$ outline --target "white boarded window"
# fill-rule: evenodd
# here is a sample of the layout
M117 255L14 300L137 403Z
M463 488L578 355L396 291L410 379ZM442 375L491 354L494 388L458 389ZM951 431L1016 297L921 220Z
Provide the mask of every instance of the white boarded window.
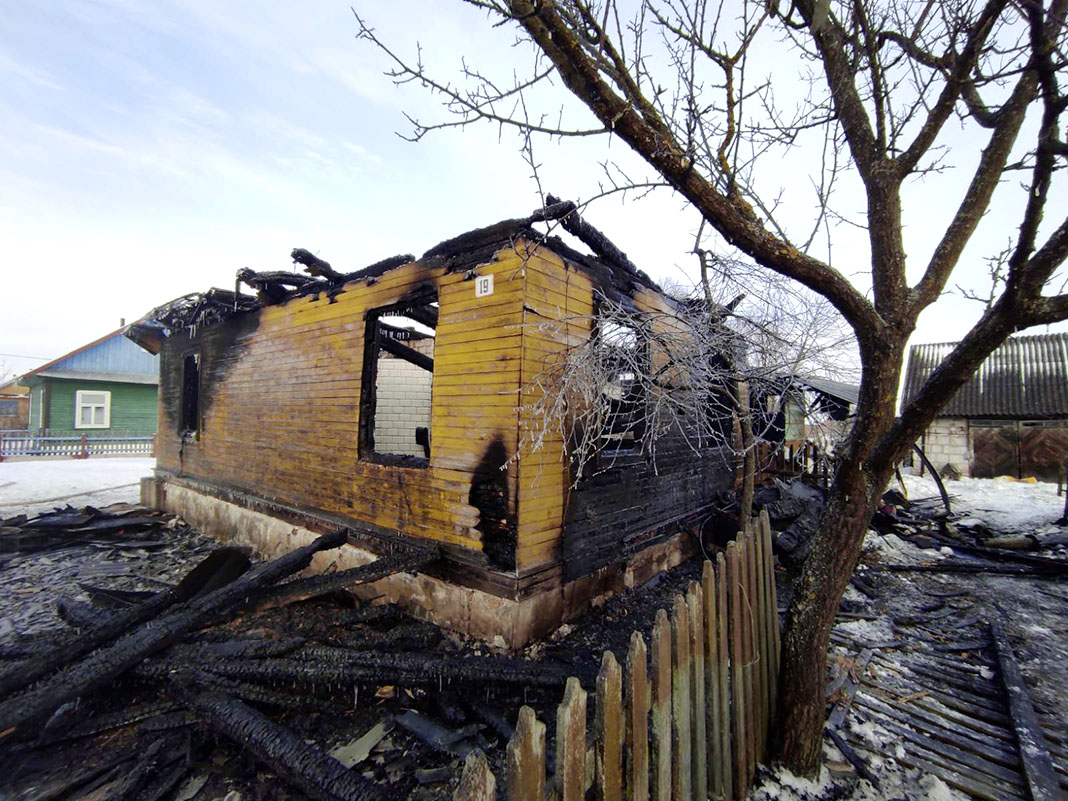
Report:
M111 391L102 391L82 390L76 392L75 417L75 429L98 428L108 428L110 424L110 413Z

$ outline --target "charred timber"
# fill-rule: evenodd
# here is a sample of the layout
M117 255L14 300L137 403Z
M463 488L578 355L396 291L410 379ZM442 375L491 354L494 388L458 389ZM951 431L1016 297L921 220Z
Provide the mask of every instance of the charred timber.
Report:
M251 659L274 658L288 655L304 645L307 641L301 637L282 637L278 638L256 638L234 639L212 642L180 643L173 646L168 650L168 657L198 661L224 659Z
M208 724L225 736L253 753L281 778L307 795L321 801L384 801L386 795L378 787L343 767L339 762L241 702L217 692L196 692L180 689L175 693Z
M298 710L321 710L336 709L336 705L305 694L300 695L282 692L258 685L225 678L200 669L189 667L176 672L185 680L192 680L199 686L235 697L243 701L248 701L260 704Z
M234 562L233 549L219 549L202 560L175 586L159 592L144 602L120 612L100 616L98 622L77 638L64 640L43 653L38 654L30 661L0 675L0 697L7 696L30 685L34 681L74 661L118 637L138 625L155 618L170 607L197 598L206 588L219 586L219 572L223 571L228 577L236 578L238 567ZM73 607L68 606L67 611L76 615ZM247 554L244 558L245 570L248 565Z
M302 266L310 275L324 278L332 284L336 284L344 280L344 274L335 271L328 262L316 256L304 248L294 248L290 254L293 262Z
M85 737L133 725L174 712L178 707L172 700L139 704L114 712L101 714L46 737L46 741L50 743Z
M640 271L621 250L602 233L583 219L578 213L577 209L573 208L570 212L565 213L560 219L563 228L579 239L598 255L604 261L633 275L638 275ZM565 205L562 201L549 194L546 198L549 208L559 208Z
M882 568L894 572L966 573L978 573L1020 576L1038 578L1057 578L1068 574L1068 564L1050 559L1051 564L1034 565L1030 564L1004 564L945 559L936 564L927 565L887 564Z
M990 621L990 629L1008 699L1011 718L1026 781L1033 801L1053 801L1064 798L1060 790L1047 743L1013 652L1000 620L995 618Z
M378 341L379 347L383 350L416 366L428 372L433 372L434 366L434 362L432 358L423 354L418 351L387 337L380 337Z
M265 302L272 303L278 303L288 298L291 292L319 288L329 288L330 283L315 277L280 271L258 272L245 268L237 272L237 284L243 283L257 290Z
M347 530L342 529L320 537L312 543L256 568L230 584L202 597L187 603L158 619L143 623L111 644L94 651L81 661L63 668L59 672L18 695L10 695L0 703L0 739L18 734L66 702L93 690L112 680L150 655L174 643L184 634L198 627L219 613L236 607L259 588L273 583L307 566L316 552L338 547L347 541ZM25 687L25 672L20 669L7 676L9 683L17 687Z
M365 565L333 573L295 580L263 590L250 600L248 607L260 611L305 600L336 591L342 590L377 581L397 573L414 572L437 560L439 556L437 549L425 549L412 554L402 554L384 557Z
M255 660L229 660L199 666L208 673L234 680L271 684L350 687L354 684L379 686L393 684L408 686L439 687L449 684L482 685L486 684L554 688L563 687L574 669L544 665L533 666L519 661L488 657L450 657L433 654L364 652L324 647L312 647L286 658ZM144 678L157 679L194 667L194 663L163 659L140 665L136 674Z

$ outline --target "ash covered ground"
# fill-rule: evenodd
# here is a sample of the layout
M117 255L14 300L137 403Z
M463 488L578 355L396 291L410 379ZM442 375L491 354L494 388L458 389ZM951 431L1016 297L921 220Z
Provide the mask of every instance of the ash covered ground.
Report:
M877 652L862 670L882 682L901 674L911 638L979 636L988 618L1002 619L1037 708L1051 720L1068 721L1068 592L1061 581L1029 576L891 571L888 565L934 566L944 560L974 558L954 551L940 538L957 536L970 543L1002 534L1035 536L1038 554L1064 558L1059 520L1065 503L1051 485L965 480L948 484L956 515L947 521L929 522L937 492L928 479L906 477L906 489L916 506L901 507L899 521L871 531L857 579L844 600L833 644L829 678L853 666L866 649ZM102 798L119 793L131 798L236 799L287 799L307 796L170 698L166 658L156 656L156 672L130 673L64 706L39 739L0 747L0 798ZM560 687L454 682L444 679L432 684L379 683L369 688L327 681L274 685L258 699L240 679L228 679L247 692L243 701L395 797L451 799L464 754L473 746L484 749L503 787L505 744L520 705L529 704L547 725L550 751ZM177 520L162 516L137 531L38 551L0 553L0 656L12 667L41 647L75 637L81 629L60 617L58 600L74 611L118 614L136 598L122 593L154 593L175 583L218 545ZM175 647L218 649L233 641L300 642L298 647L459 658L488 655L488 649L388 608L362 609L346 596L331 596L220 621L196 641L179 642ZM936 775L911 764L900 734L854 704L838 727L879 784L860 779L854 766L828 738L824 770L815 782L776 769L762 769L753 798L812 799L968 798ZM700 574L701 560L693 560L641 587L615 597L521 655L523 662L590 680L608 648L623 662L632 630L650 633L655 615ZM137 459L76 463L82 474L59 461L51 479L46 462L0 464L0 519L37 514L55 505L135 501L137 489L123 476ZM983 682L989 654L979 650L952 655L973 667ZM105 514L144 519L145 511L100 503ZM780 605L789 595L790 570L780 571ZM915 628L908 621L926 616L938 619ZM132 709L145 714L141 720L121 722ZM139 787L128 782L140 769L145 775Z

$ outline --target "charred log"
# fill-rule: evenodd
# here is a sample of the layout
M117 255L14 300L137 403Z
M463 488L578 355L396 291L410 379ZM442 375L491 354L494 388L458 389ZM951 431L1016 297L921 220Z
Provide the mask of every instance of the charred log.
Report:
M316 552L338 547L347 541L347 531L340 530L322 536L312 543L261 566L229 585L184 605L158 620L145 623L108 646L96 650L82 661L64 668L47 680L16 696L8 696L0 705L0 739L18 733L63 704L112 680L148 656L172 644L185 633L201 625L219 612L237 607L251 593L307 566ZM25 670L19 669L8 674L7 684L23 688L27 683ZM43 675L56 660L47 665L37 662L35 676ZM78 639L85 643L93 632ZM173 592L160 593L169 597Z
M168 650L168 657L197 661L207 661L229 659L249 659L272 658L288 655L305 644L306 640L300 637L258 638L232 639L214 642L181 643L173 646Z
M409 362L419 368L432 373L434 368L434 362L432 358L421 353L393 339L383 336L378 338L378 345L381 349L391 354Z
M384 557L365 565L333 573L295 580L266 589L250 599L248 607L260 611L309 599L339 590L343 590L382 579L397 573L417 571L439 558L437 549L425 549L412 554L402 554Z
M237 272L237 284L243 283L257 290L258 295L264 303L273 304L283 301L294 291L302 291L316 287L329 288L329 283L316 277L281 271L258 272L245 268Z
M37 655L30 661L0 675L0 697L8 695L26 687L33 682L115 639L137 625L154 618L173 605L191 600L207 587L216 586L221 582L217 574L222 570L227 577L233 574L233 555L216 551L203 560L175 587L159 592L148 600L125 611L109 616L73 640L66 640Z
M61 620L76 628L83 629L106 625L113 622L113 614L99 609L88 603L70 599L62 599L56 602L57 613Z
M316 256L304 248L294 248L290 254L293 262L302 266L310 275L324 278L333 284L341 282L344 278L344 274L335 271L328 262Z
M450 657L433 654L364 652L318 646L305 648L290 657L262 660L230 660L200 666L190 662L162 659L144 663L137 668L136 675L148 679L159 679L173 673L198 667L214 675L241 681L266 684L349 687L355 684L377 686L395 684L436 688L454 684L479 686L484 684L558 688L564 686L568 675L574 674L574 668L543 664L533 665L521 661L490 657ZM592 684L592 677L586 677L586 684Z
M115 712L102 714L47 737L46 742L52 743L85 737L134 725L174 712L178 707L173 701L160 701L140 704Z
M176 694L208 724L225 736L253 753L285 781L311 797L323 801L377 801L386 795L377 787L356 774L347 770L338 762L291 732L241 702L217 692L195 692L179 688Z
M560 217L563 228L579 239L604 261L631 274L639 274L639 270L622 251L601 232L583 219L571 203L573 209ZM567 204L550 194L545 197L549 208L562 210Z
M466 739L476 734L484 728L484 724L476 724L454 731L444 728L434 721L412 710L407 710L394 717L394 722L399 726L438 752L453 756L465 757L476 747L465 742Z

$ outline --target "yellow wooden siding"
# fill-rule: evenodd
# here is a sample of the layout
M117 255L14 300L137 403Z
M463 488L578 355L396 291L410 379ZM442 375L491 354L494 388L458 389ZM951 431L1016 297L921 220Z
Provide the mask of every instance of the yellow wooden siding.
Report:
M534 381L561 358L568 348L588 339L593 308L593 290L589 277L584 273L568 267L563 260L545 249L539 249L525 264L524 327L521 380L521 426L531 427L529 404L535 401ZM520 574L544 568L558 561L562 527L571 479L566 459L564 443L558 434L549 434L536 452L522 445L519 464L519 504L517 563Z
M203 398L203 432L199 441L183 443L175 434L176 420L161 431L159 465L166 470L240 487L263 497L338 513L410 535L479 549L478 511L468 504L473 472L490 444L500 439L509 457L515 453L522 357L523 266L515 252L502 251L497 262L480 266L479 273L495 275L494 295L475 299L475 281L415 262L384 274L376 282L351 284L331 300L323 293L262 309L258 326L225 355L232 363L216 372ZM366 311L401 301L411 291L425 284L437 285L440 308L436 341L431 427L431 459L429 468L399 468L359 459L357 450L360 390ZM514 510L518 481L516 468L510 474Z

